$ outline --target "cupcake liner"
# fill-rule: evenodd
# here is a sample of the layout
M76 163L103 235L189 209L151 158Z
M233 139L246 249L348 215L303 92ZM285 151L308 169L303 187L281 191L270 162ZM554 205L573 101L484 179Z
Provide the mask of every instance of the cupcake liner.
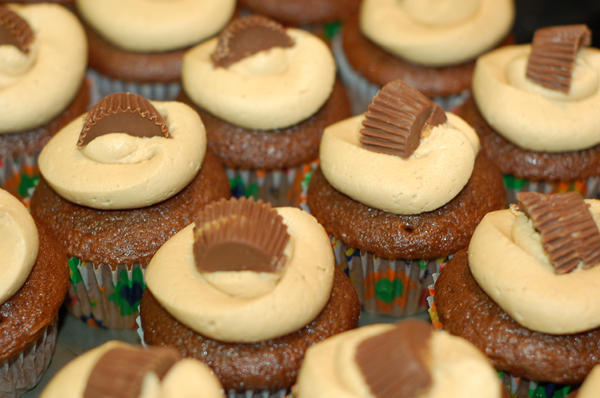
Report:
M33 192L39 181L39 170L37 162L39 151L32 155L22 154L14 158L0 159L0 186L23 201L28 207Z
M53 355L56 343L58 316L56 316L44 330L40 338L35 341L25 349L8 359L0 362L0 396L5 397L17 397L36 386L49 364Z
M315 168L318 163L314 161L297 167L269 171L249 169L234 169L226 168L226 172L230 182L232 196L237 197L252 197L255 199L261 199L266 202L270 202L274 206L299 206L301 196L303 179L308 171Z
M139 305L145 288L144 275L144 270L138 262L132 265L119 265L114 271L109 265L101 264L97 266L89 261L84 261L76 257L71 257L68 261L71 279L66 305L69 312L89 325L113 329L133 329L137 326L135 320L138 314Z
M93 80L92 99L92 104L94 104L107 95L117 92L130 92L141 95L148 99L160 101L174 100L179 93L181 86L179 82L160 83L158 82L142 83L126 81L111 78L100 74L93 70L88 70L88 76Z
M352 105L353 114L357 115L366 112L371 101L381 87L372 83L353 69L344 54L342 39L342 35L339 34L332 39L332 48L341 78L345 85ZM458 94L445 97L436 97L432 99L445 110L450 111L459 106L469 97L469 91L466 90Z
M503 177L506 189L507 203L516 203L516 194L519 192L528 192L551 193L567 192L574 191L579 192L585 198L600 198L600 177L591 177L587 179L563 182L541 181L534 181L524 178L516 178L510 174Z
M396 259L390 260L381 258L371 253L350 247L335 237L330 236L337 265L341 267L348 276L356 290L363 308L366 312L398 317L413 315L427 311L427 287L433 282L432 275L440 270L451 256L437 259Z

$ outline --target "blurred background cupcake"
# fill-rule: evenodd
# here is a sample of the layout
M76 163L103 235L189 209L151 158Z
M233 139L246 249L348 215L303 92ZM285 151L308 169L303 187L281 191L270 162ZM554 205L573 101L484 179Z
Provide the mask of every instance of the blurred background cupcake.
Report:
M140 300L145 287L143 273L152 256L167 239L193 220L193 216L207 203L230 195L227 179L223 168L215 157L206 151L206 139L204 127L196 112L184 104L176 102L150 102L135 94L117 93L104 98L86 114L80 116L54 136L40 154L40 170L43 177L32 198L31 210L35 219L48 227L48 231L67 249L62 264L71 271L71 283L67 307L72 314L90 324L111 328L133 328Z
M114 92L123 91L133 92L151 99L161 100L174 99L180 90L181 65L184 52L189 48L217 34L227 23L232 16L235 8L235 0L214 0L204 1L188 0L172 2L145 0L76 0L77 13L85 24L90 52L90 73L94 80L97 99Z
M0 6L0 110L0 186L27 200L38 180L37 157L42 147L58 130L87 109L89 102L89 85L84 75L87 64L87 48L83 29L73 14L61 6L50 4L28 5L9 4Z

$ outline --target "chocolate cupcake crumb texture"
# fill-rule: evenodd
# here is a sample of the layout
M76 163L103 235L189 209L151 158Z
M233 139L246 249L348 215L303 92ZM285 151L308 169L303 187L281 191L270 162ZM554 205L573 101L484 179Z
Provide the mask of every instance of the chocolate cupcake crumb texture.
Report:
M80 148L84 147L95 138L110 133L125 133L135 137L152 137L156 136L170 138L168 127L164 119L152 104L143 97L136 94L123 92L109 95L104 98L93 107L88 114L76 145Z
M577 51L583 46L589 46L591 42L591 33L587 25L567 25L544 28L536 31L533 39L531 52L528 60L526 76L535 82L545 87L567 93L569 92Z
M0 45L12 45L16 47L23 53L28 54L30 49L30 45L34 38L34 34L31 28L25 20L6 6L0 6Z
M447 119L443 109L418 91L400 80L396 80L385 85L374 98L367 111L363 124L360 141L363 148L376 152L399 156L406 159L415 151L419 144L422 132L427 127L433 127L445 123Z

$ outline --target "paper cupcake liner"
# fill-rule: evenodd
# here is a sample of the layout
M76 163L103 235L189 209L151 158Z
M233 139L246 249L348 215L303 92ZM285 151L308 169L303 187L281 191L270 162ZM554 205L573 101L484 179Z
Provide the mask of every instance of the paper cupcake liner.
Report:
M584 198L600 198L600 177L591 177L587 179L563 182L539 181L534 181L524 178L516 178L510 174L503 177L506 189L507 203L516 203L516 193L522 192L557 193L575 191L580 193Z
M507 372L499 371L498 374L505 388L513 398L565 398L574 387L567 385L558 385L554 383L542 382L538 382L513 376ZM443 325L440 321L435 303L435 283L439 276L439 272L433 273L433 282L428 287L428 294L427 301L429 308L428 310L432 324L436 330L443 330Z
M31 389L37 385L46 369L47 369L53 355L56 343L58 315L44 329L42 336L25 349L12 357L6 360L0 362L0 396L8 398L17 397L26 391Z
M332 40L332 48L341 78L346 87L351 102L353 114L357 115L366 112L371 101L381 87L372 83L356 71L350 64L345 56L342 40L342 35L337 35ZM445 110L450 111L461 105L469 97L469 91L466 90L458 94L445 97L436 97L432 99Z
M76 257L71 257L68 261L71 279L66 305L69 312L89 325L113 329L135 329L139 306L145 286L144 277L144 269L137 263L129 266L119 265L115 271L109 265L103 264L96 266L91 261L84 261Z
M0 159L0 187L6 190L20 199L28 206L32 195L39 181L39 169L37 164L38 152L32 155L22 154L14 158Z
M247 169L234 169L226 168L226 172L230 183L232 196L237 197L252 197L255 199L261 199L266 202L270 202L274 206L299 206L301 197L303 180L305 176L310 170L315 168L318 163L315 161L297 167L271 171Z
M93 80L92 99L91 103L94 104L107 95L117 92L130 92L141 95L151 100L163 101L174 100L179 93L181 86L179 82L161 83L142 83L125 81L111 78L100 74L93 70L88 70L88 76Z

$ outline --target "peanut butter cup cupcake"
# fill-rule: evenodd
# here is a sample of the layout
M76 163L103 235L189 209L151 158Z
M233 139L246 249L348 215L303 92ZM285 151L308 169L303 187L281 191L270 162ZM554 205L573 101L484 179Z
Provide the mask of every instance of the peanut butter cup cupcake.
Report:
M41 225L37 226L24 205L7 191L0 190L0 280L0 395L8 397L18 396L36 385L49 364L53 354L56 340L58 312L64 299L68 286L68 269L61 264L65 253Z
M447 110L463 102L470 87L475 58L499 44L507 36L514 18L513 0L454 0L434 1L412 0L399 1L393 0L364 0L361 4L360 12L344 24L342 35L334 43L334 51L342 79L348 88L355 114L364 112L379 88L390 81L401 79L437 102Z
M475 230L467 251L462 251L451 259L435 283L434 301L438 319L445 330L470 341L488 356L497 369L504 372L504 379L513 394L546 397L565 396L573 384L580 384L600 361L598 355L600 298L597 287L600 282L600 200L583 200L580 194L573 192L548 195L534 192L522 192L517 195L518 205L487 214Z
M479 142L473 129L459 117L445 112L436 104L419 92L399 80L387 84L374 99L366 114L347 119L326 128L320 147L320 168L313 174L308 187L307 204L313 214L331 235L337 262L349 274L366 311L398 316L405 316L425 311L426 287L432 282L431 275L456 252L466 246L475 227L486 212L505 207L505 194L501 176L497 168L479 150Z
M480 137L483 149L487 156L500 167L505 179L508 201L514 204L516 192L533 191L545 193L571 191L578 191L588 198L600 195L600 115L597 111L600 107L600 49L587 47L590 43L590 32L584 24L539 29L535 34L532 45L508 46L494 51L478 59L474 74L473 95L457 112L474 126Z
M277 204L296 204L300 191L301 175L317 160L319 143L324 127L350 115L349 105L343 85L337 81L335 63L330 51L323 41L306 31L291 28L285 29L275 22L260 16L251 16L235 20L219 36L190 50L184 57L182 77L183 91L179 99L192 105L200 114L206 126L209 148L226 166L234 195L255 197Z
M0 186L27 201L39 178L38 173L37 156L49 138L69 122L87 109L89 102L89 85L84 76L87 63L87 48L83 29L72 13L60 6L52 4L20 5L14 4L0 4Z
M244 392L249 396L256 394L283 396L294 382L305 351L309 346L333 335L356 327L360 310L356 293L347 279L335 265L327 234L311 215L299 209L290 207L271 208L269 204L243 198L220 201L207 206L197 216L195 221L165 243L152 259L146 273L148 286L140 305L141 329L146 345L173 346L184 356L199 359L211 367L229 393Z
M40 155L41 180L32 199L31 209L34 218L45 225L66 249L67 253L62 262L71 272L68 308L72 314L91 324L114 328L134 328L137 309L145 286L143 275L145 267L158 248L174 234L192 221L195 214L209 202L229 196L229 188L223 168L215 157L206 152L205 128L196 112L184 104L176 102L152 102L132 93L118 93L106 97L92 108L88 114L81 115L52 138Z
M210 368L199 361L191 359L182 359L176 349L158 347L144 348L117 341L110 341L78 357L62 368L42 392L41 398L80 398L103 397L126 398L135 397L186 398L200 397L211 398L224 398L222 387Z

